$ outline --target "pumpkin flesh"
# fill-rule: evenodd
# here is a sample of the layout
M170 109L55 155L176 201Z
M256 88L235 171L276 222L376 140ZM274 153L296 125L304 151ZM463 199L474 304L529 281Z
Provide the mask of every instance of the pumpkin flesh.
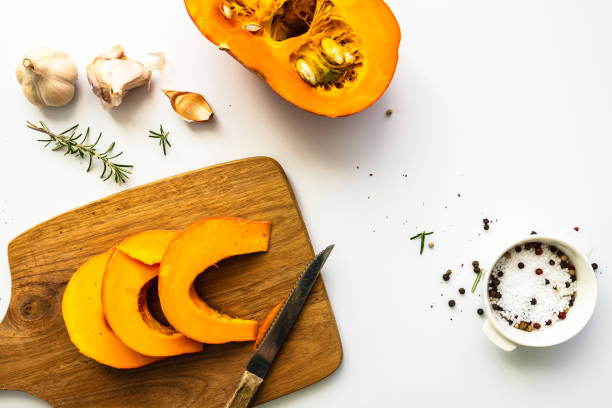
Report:
M117 245L117 248L127 255L144 263L150 265L159 264L164 253L168 245L172 240L177 235L179 231L167 230L148 230L130 236Z
M70 338L72 342L82 354L106 365L117 368L134 368L150 364L159 360L160 358L143 355L125 345L113 332L106 321L103 312L101 294L102 283L106 265L111 255L111 250L94 257L81 266L73 275L68 283L62 298L62 315Z
M273 308L265 318L261 324L258 330L253 348L255 350L260 344L263 340L268 331L274 322L279 313L287 299L286 296L282 301Z
M103 308L107 320L113 331L126 345L142 354L152 356L171 356L202 351L202 344L188 338L169 327L162 325L151 315L147 303L147 291L153 280L159 274L159 264L153 265L148 265L125 254L120 250L116 249L111 256L107 265L102 287Z
M227 52L267 82L274 91L290 102L310 112L332 117L349 115L363 110L378 100L390 84L397 64L399 44L401 35L398 23L388 6L381 0L185 0L187 11L202 34L221 49Z
M188 337L203 343L215 344L236 341L255 341L258 321L231 318L211 308L196 293L194 282L197 276L211 266L230 256L267 251L270 233L270 223L241 220L237 218L207 218L192 224L176 236L167 248L160 265L158 284L160 303L165 316L174 328Z

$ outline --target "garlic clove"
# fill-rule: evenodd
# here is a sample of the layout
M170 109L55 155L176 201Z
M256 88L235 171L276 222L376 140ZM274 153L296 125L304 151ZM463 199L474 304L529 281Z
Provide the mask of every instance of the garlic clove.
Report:
M213 110L202 95L194 92L186 92L170 90L161 90L169 99L172 107L178 115L188 122L205 122L210 120L213 116Z
M43 47L38 47L28 51L18 66L16 72L17 81L21 84L24 95L33 104L37 106L63 106L72 100L78 75L78 71L76 66L66 53Z
M140 62L126 57L123 49L117 45L111 49L109 53L100 55L93 60L87 67L87 74L88 80L92 87L94 94L100 98L105 107L109 106L114 107L119 106L127 93L132 89L149 84L153 70L157 70L161 72L165 63L165 56L161 53L155 53L151 54L158 57L158 62L150 66L145 66Z

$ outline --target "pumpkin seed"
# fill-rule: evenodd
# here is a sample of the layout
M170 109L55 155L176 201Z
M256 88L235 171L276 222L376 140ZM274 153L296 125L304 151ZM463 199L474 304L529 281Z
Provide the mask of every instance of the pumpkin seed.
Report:
M221 11L224 16L228 19L231 19L232 17L232 11L230 6L226 3L224 3L221 8Z
M251 32L256 32L260 30L261 28L262 27L258 24L256 23L248 23L243 26L243 30Z
M321 46L324 55L328 61L337 65L340 65L344 63L345 59L342 48L337 42L330 38L324 38L321 42Z
M348 64L350 64L354 62L355 60L355 55L348 51L347 50L344 54L344 61Z
M316 70L305 60L301 58L296 61L295 65L296 69L303 80L313 86L317 85L318 80Z

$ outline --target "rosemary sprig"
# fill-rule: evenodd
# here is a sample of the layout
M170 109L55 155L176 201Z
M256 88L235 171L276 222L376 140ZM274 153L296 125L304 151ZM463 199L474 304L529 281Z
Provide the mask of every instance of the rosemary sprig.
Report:
M124 183L132 172L133 165L121 164L112 161L124 152L120 152L111 156L111 152L115 146L115 141L104 151L101 154L96 148L102 134L100 133L97 138L93 143L86 143L89 136L90 129L88 127L85 133L77 133L78 124L60 133L55 133L51 131L43 121L40 121L40 127L28 121L27 127L38 132L43 133L48 137L44 139L37 140L44 143L46 147L53 143L52 151L57 151L65 148L64 155L74 155L81 158L89 157L89 161L88 166L86 171L89 172L92 166L92 162L95 157L103 163L103 170L100 177L104 182L112 177L117 184Z
M161 124L160 123L160 128L159 132L151 131L150 129L149 133L149 137L151 138L155 138L159 139L159 143L162 147L163 153L165 157L166 153L166 145L171 148L171 145L168 138L169 132L165 132Z
M422 255L424 248L426 236L433 234L433 232L428 232L422 231L424 232L419 233L409 239L412 240L416 239L420 237L420 255Z
M474 293L477 287L482 275L483 271L483 270L479 268L479 271L475 279L475 281L471 289L471 292Z

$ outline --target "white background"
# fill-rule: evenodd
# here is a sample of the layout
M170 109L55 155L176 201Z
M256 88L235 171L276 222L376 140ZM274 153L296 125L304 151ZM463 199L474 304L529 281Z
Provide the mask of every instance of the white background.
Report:
M298 407L449 406L569 406L579 402L586 406L607 406L612 358L611 293L608 269L612 241L610 163L612 124L612 2L604 0L419 0L388 1L401 25L402 37L398 69L388 92L371 108L349 118L331 119L315 116L285 102L263 82L202 37L187 16L181 1L115 1L93 2L59 0L6 2L0 15L1 60L0 67L0 247L22 231L57 214L121 190L208 165L255 155L268 155L280 161L292 182L315 248L337 243L323 273L344 346L344 362L329 379L266 405ZM475 312L482 300L469 292L474 276L469 265L473 259L485 260L514 238L533 230L549 233L577 225L594 243L593 259L600 264L598 305L590 324L570 342L548 349L520 349L507 355L494 347L480 332L482 320ZM84 69L92 57L119 43L132 55L153 51L165 51L169 64L161 77L155 75L150 90L135 90L117 110L104 111L88 87ZM45 119L53 129L63 129L77 122L104 133L104 142L116 141L136 170L125 188L99 181L95 173L85 173L86 163L43 148L24 121ZM40 44L67 51L79 67L78 93L71 104L61 109L38 109L24 99L13 72L26 49ZM200 91L216 110L214 123L187 125L172 112L161 88ZM1 407L41 407L47 405L20 393L0 392ZM9 272L4 249L0 261L0 315L4 314L10 295ZM162 123L170 132L171 148L166 158L146 132ZM435 248L419 256L417 243L408 238L423 228L434 232ZM482 217L496 220L487 233L482 230ZM454 272L450 283L443 282L440 275L450 267ZM453 311L446 305L450 296L458 301ZM469 290L464 297L456 293L461 285ZM388 108L394 109L392 117L384 117Z

